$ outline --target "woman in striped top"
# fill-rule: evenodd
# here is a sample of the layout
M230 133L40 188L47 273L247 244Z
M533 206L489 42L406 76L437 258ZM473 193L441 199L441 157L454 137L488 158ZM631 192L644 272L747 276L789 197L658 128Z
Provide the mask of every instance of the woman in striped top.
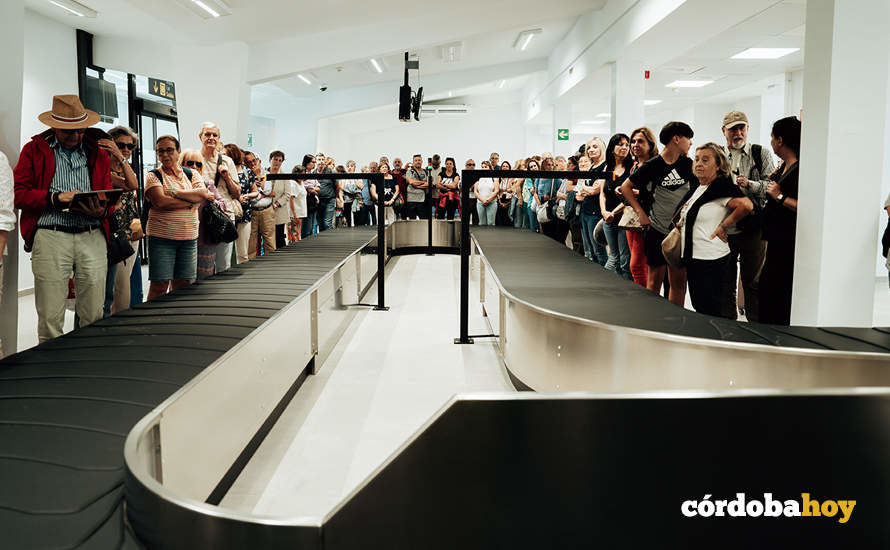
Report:
M178 164L180 153L180 143L174 136L161 136L156 143L156 152L161 168L148 172L145 183L145 195L151 206L148 216L146 231L149 250L149 275L150 285L148 300L166 293L172 284L173 290L183 287L196 277L198 222L198 205L213 197L202 182L201 167L191 167L181 168ZM186 175L186 168L191 172L191 179Z

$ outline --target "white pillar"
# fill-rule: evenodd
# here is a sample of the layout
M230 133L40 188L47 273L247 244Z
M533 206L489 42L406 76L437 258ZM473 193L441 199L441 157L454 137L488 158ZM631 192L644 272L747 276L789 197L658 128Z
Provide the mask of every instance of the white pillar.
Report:
M0 81L0 149L7 156L12 167L16 164L20 150L23 89L24 45L24 0L4 0L0 5L0 33L4 38L3 56L0 67L3 77ZM17 350L18 279L19 248L18 227L9 233L6 248L7 254L2 260L4 272L2 294L2 303L0 303L0 340L2 340L3 354L11 354Z
M885 0L860 0L853 2L830 0L810 0L807 6L802 120L803 126L800 177L800 188L792 306L792 324L822 326L872 326L875 254L884 197L880 197L885 141L890 41L886 32L890 25L890 4Z
M566 101L558 101L553 105L552 142L552 150L554 157L560 155L567 157L577 151L578 145L574 145L577 140L573 135L572 105ZM569 132L569 140L559 140L559 129L567 129Z
M635 129L644 125L644 96L645 92L644 65L640 61L628 59L620 59L611 64L612 87L611 104L611 135L620 132L628 134Z

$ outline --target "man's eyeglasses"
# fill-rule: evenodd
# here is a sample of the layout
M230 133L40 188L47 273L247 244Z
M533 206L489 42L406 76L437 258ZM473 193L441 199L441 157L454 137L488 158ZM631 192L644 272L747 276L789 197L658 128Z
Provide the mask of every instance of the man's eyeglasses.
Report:
M184 162L184 166L189 167L193 167L198 169L202 169L203 165L202 161L188 160Z
M135 150L136 146L136 144L135 143L131 143L115 142L116 146L121 150L127 149L132 150L130 151Z

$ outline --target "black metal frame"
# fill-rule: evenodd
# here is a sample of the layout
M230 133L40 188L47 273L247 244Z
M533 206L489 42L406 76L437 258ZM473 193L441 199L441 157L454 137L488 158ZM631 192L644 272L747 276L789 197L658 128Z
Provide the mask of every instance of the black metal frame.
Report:
M464 206L469 203L469 192L479 179L488 177L493 178L527 178L532 176L536 179L601 179L612 176L610 172L552 171L495 170L461 170L461 196L460 203ZM470 215L462 209L461 222L460 249L461 260L460 275L460 318L459 337L454 339L454 344L474 344L473 338L468 334L469 314L469 267L470 245Z
M374 308L375 311L385 311L389 309L385 304L385 278L384 274L386 249L385 240L385 208L384 201L380 200L383 195L384 176L380 173L327 173L323 174L315 173L279 173L277 174L266 174L266 180L316 180L320 179L335 180L368 180L376 189L380 190L377 202L378 209L377 216L377 248L378 264L377 277L378 297L377 304ZM398 187L395 192L398 193Z

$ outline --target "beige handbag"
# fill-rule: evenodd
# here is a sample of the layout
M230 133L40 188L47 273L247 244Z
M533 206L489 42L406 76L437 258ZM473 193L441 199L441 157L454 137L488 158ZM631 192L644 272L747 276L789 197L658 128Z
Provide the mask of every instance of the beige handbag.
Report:
M671 266L677 268L684 268L682 254L683 240L681 231L682 227L682 223L679 218L679 214L683 207L680 208L675 216L673 228L664 239L661 244L663 255L667 263Z
M642 232L644 229L640 223L639 215L633 207L626 205L622 212L622 216L618 224L619 228L627 230Z

